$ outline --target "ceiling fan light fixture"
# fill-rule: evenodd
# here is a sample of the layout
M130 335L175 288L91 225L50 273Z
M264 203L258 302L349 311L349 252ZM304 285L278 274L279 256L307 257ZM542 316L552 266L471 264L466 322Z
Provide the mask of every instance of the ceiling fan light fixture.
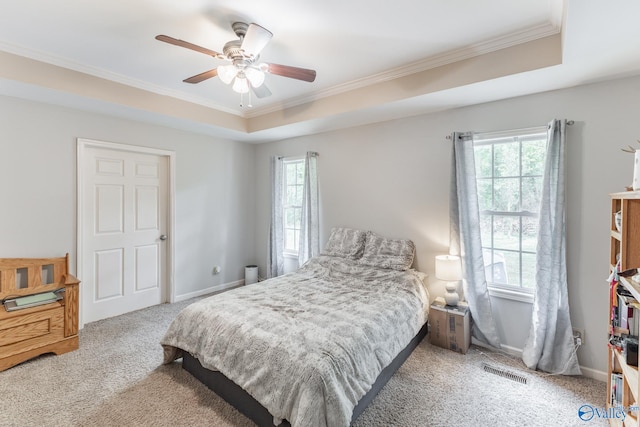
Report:
M199 46L189 42L164 35L159 35L155 38L162 42L188 49L219 59L232 62L228 65L220 65L215 68L182 80L186 83L195 84L217 76L224 83L231 86L233 91L240 94L240 105L244 106L243 98L246 93L251 107L251 97L264 98L270 96L271 92L264 83L266 73L313 83L317 75L315 70L270 63L259 63L260 55L263 49L273 36L271 32L255 23L248 24L241 22L233 22L232 28L238 39L229 41L225 44L221 53Z
M236 76L238 72L237 68L233 65L221 65L217 67L218 76L222 82L226 84L230 84Z
M251 67L244 70L244 74L254 88L260 87L265 81L265 76L263 72L255 68Z
M250 92L249 91L249 83L247 79L243 76L238 75L235 79L232 87L234 91L241 94Z

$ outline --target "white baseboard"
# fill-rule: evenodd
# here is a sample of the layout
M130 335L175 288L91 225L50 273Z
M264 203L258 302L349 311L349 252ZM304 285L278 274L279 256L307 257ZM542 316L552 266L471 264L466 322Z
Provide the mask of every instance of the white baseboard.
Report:
M585 368L587 367L580 366L582 373L583 376L591 378L599 381L606 382L607 380L607 373L605 372L590 368Z
M501 349L505 352L515 357L520 358L522 357L523 350L521 349L506 345L502 344L501 345Z
M607 381L607 373L602 371L591 368L580 366L581 371L583 376L604 382ZM518 348L513 347L502 344L501 346L501 350L506 353L510 355L518 358L522 357L523 350ZM494 348L473 338L472 339L472 343L475 345L486 348L495 350Z
M522 349L517 348L501 344L501 351L515 357L520 358L522 357ZM492 350L497 350L495 348L487 344L477 340L476 338L472 337L472 344Z
M202 296L219 292L244 285L244 279L236 281L218 285L212 287L197 291L175 296L174 302L178 302L201 296Z

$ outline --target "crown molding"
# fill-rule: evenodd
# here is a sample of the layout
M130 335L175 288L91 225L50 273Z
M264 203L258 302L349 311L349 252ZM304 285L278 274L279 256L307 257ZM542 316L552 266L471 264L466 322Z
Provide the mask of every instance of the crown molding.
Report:
M479 43L450 51L430 57L399 67L315 92L299 97L292 98L276 105L270 105L256 108L244 114L246 118L251 118L290 108L324 98L383 82L400 78L424 71L496 51L557 34L561 31L560 27L552 23L545 23Z
M24 57L75 71L154 93L178 99L248 119L283 110L364 87L395 79L471 58L559 33L562 28L556 23L546 23L502 36L483 42L446 52L399 67L308 94L265 106L243 111L239 111L213 103L207 99L146 82L103 69L82 64L68 59L18 45L0 41L0 50Z
M212 103L211 101L201 97L189 95L183 92L169 89L100 68L90 66L37 50L18 45L0 41L0 50L9 53L52 65L111 81L157 94L174 98L238 116L243 117L242 113L232 109Z

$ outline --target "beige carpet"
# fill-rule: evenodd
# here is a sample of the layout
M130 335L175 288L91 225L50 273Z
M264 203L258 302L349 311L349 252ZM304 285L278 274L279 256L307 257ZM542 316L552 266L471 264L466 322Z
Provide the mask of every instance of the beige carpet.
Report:
M0 373L0 426L252 426L251 422L184 371L179 363L163 366L159 340L178 311L192 301L164 305L89 324L80 332L80 350L60 356L43 356ZM586 422L578 418L578 409L586 404L600 410L604 404L606 389L605 384L588 378L547 376L527 371L519 361L474 346L466 356L429 345L427 337L356 422L357 427L376 426L606 426L606 421L596 417ZM482 370L483 361L526 376L529 383L522 384Z

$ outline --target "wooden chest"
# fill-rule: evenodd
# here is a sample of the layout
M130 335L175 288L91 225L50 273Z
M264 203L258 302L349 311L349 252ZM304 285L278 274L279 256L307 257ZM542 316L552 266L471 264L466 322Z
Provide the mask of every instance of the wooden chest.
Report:
M4 305L0 306L0 371L4 370L37 356L47 353L61 354L77 349L79 345L78 332L79 280L68 273L68 253L65 257L53 258L0 258L0 300L4 301L10 298L38 294L44 292L57 291L64 295L61 300L8 312Z

